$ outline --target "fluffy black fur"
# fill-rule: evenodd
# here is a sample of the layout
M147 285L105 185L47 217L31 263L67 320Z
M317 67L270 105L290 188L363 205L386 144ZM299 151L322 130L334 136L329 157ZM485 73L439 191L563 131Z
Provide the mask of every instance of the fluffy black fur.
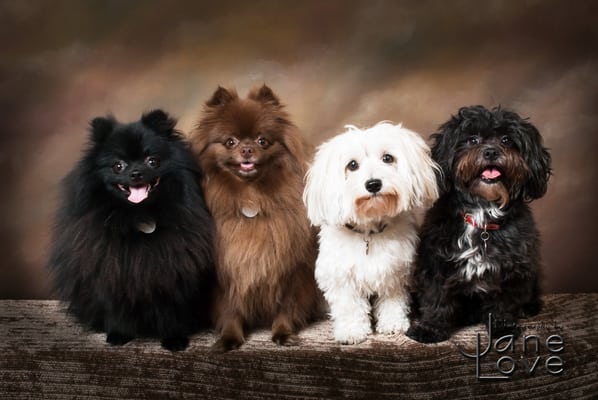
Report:
M551 173L551 157L543 146L540 134L532 124L515 113L498 108L489 110L481 106L463 107L433 135L432 155L443 171L437 178L443 194L427 214L421 229L421 237L414 274L413 307L412 324L406 335L415 340L428 343L443 341L458 327L487 321L489 312L493 314L494 332L518 334L517 319L538 313L540 309L540 264L539 237L528 202L544 196ZM485 225L495 230L487 229L488 239L485 244L482 238ZM470 214L470 223L465 221L465 214Z
M173 351L182 350L188 346L188 336L201 327L208 317L209 295L214 277L212 236L214 230L212 218L206 209L199 184L201 173L185 141L175 127L176 121L159 109L142 116L140 121L122 125L111 117L97 117L91 123L90 143L81 160L64 180L62 204L58 212L54 233L54 242L49 264L54 280L54 285L61 299L68 302L68 310L82 323L95 330L106 332L109 344L121 345L138 336L159 337L163 347Z

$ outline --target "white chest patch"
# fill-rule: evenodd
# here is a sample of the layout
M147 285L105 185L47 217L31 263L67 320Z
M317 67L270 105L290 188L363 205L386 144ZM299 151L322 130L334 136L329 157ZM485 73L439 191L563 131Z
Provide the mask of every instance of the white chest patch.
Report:
M453 255L452 261L466 262L460 267L462 276L469 281L475 278L481 279L486 272L493 273L497 270L497 266L488 260L484 246L474 245L474 236L483 234L483 232L471 225L467 224L463 233L457 240L457 246L461 252ZM501 214L500 210L481 210L474 210L470 215L477 226L483 226L487 223L486 214L498 218Z
M137 229L141 232L148 234L149 234L153 233L156 229L156 223L153 221L149 221L147 222L141 222L137 224Z

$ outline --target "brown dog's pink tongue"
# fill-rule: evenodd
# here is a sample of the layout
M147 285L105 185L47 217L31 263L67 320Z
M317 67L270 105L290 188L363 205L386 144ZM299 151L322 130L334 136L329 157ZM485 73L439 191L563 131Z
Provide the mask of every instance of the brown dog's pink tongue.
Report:
M254 163L248 162L242 162L240 165L241 169L245 171L249 171L253 169L254 167Z
M145 200L148 196L149 191L150 187L149 185L143 185L145 186L135 187L129 187L130 193L128 197L128 201L129 201L136 204L141 202Z
M495 179L501 176L501 172L494 168L491 168L484 170L481 175L483 179Z

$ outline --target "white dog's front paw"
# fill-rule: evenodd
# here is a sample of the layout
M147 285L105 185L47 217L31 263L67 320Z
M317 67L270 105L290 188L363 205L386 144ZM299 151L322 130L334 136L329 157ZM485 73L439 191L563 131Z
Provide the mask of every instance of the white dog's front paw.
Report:
M372 329L369 323L367 324L360 324L358 325L354 324L350 327L346 325L344 325L341 327L335 325L334 333L335 341L340 344L357 344L362 342L366 340L368 335L372 333Z
M393 318L385 318L378 320L376 327L376 331L379 333L388 335L396 333L400 333L404 332L408 329L410 324L408 319L397 316Z
M376 315L377 318L376 331L382 334L392 334L405 332L409 327L410 323L407 315L408 309L405 304L405 303L399 300L395 300L387 299L379 302Z

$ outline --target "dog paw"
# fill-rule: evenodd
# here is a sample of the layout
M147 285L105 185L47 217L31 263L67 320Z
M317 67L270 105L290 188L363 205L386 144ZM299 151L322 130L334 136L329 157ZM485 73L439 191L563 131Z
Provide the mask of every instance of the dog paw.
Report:
M211 347L210 351L214 353L224 353L233 350L237 349L245 342L234 337L225 337L223 336L218 339L215 344Z
M393 319L388 319L378 320L376 327L376 331L379 333L388 335L405 332L409 327L409 320L402 318L395 318Z
M514 339L520 336L522 332L522 328L518 325L516 321L503 319L493 320L492 327L492 333L493 337L501 337L509 335L513 335Z
M161 343L162 347L173 352L185 350L189 344L189 338L182 336L173 336L175 337L170 337L162 339Z
M301 342L299 336L293 333L277 333L272 335L272 341L279 345L284 346L299 346Z
M334 337L336 342L340 344L347 345L357 344L362 342L366 340L368 335L372 333L370 328L369 327L358 327L351 330L345 329L335 329Z
M521 310L520 315L523 318L527 318L532 317L538 314L541 310L542 305L540 301L534 301L524 305Z
M448 332L444 330L425 326L421 325L412 325L406 332L406 336L418 342L423 343L435 343L447 340L450 336Z
M125 344L129 342L135 338L132 336L127 335L119 333L120 332L110 331L112 332L108 332L107 336L106 341L107 342L112 345L116 345L120 346Z

